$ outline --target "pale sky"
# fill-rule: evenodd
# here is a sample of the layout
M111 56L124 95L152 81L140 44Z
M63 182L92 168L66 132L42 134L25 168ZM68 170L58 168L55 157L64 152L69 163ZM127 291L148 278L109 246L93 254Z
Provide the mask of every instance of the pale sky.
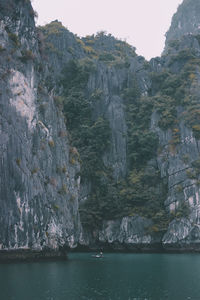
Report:
M172 16L176 12L178 5L182 3L183 0L32 0L32 4L39 16L37 24L41 26L57 19L62 22L64 26L68 28L72 32L80 36L84 36L94 34L99 31L104 30L118 38L125 40L136 48L136 53L143 56L148 60L153 57L160 56L164 48L165 36L164 36L170 25Z

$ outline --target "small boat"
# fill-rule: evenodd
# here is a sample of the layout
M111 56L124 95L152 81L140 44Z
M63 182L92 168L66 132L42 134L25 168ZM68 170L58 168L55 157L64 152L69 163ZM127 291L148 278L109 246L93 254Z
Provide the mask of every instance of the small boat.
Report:
M103 254L95 254L97 255L92 255L92 257L97 258L103 258L104 257Z

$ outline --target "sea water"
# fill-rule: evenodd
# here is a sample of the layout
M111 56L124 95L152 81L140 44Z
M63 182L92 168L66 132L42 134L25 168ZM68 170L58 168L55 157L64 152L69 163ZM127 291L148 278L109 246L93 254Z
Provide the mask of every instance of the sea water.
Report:
M0 264L0 300L101 300L149 300L168 299L173 300L196 299L200 299L200 254L105 254L103 258L94 258L91 253L74 253L69 255L68 260L64 261L53 262Z

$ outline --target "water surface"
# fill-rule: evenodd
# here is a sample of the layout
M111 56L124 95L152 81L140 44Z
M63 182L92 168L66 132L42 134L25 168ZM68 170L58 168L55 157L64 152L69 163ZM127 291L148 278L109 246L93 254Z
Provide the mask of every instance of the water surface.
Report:
M91 253L74 253L69 255L68 261L34 263L0 264L0 299L3 300L94 300L147 300L168 299L173 300L196 299L200 299L200 254L105 254L105 258L97 259L93 258Z

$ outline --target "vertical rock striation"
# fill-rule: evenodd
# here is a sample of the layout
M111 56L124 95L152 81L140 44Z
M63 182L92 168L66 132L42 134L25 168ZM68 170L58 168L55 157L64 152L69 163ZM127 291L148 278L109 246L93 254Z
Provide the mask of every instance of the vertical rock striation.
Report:
M0 0L0 197L0 250L31 249L37 252L46 249L73 248L78 245L94 248L101 246L117 250L161 250L163 247L168 250L199 250L200 242L200 127L199 122L200 88L200 7L198 1L184 0L173 17L171 26L166 35L166 47L161 58L152 59L149 63L135 53L135 48L104 33L81 39L71 33L57 20L43 27L35 28L34 13L29 0ZM85 211L87 221L93 218L94 226L84 227L84 218L80 219L80 204L87 204ZM84 145L81 144L83 136L77 134L77 127L84 136ZM99 136L110 140L98 141ZM103 150L99 153L96 145ZM87 160L92 164L87 166Z
M61 246L75 247L78 239L80 225L78 211L78 203L79 179L76 175L80 168L78 163L70 165L70 145L63 115L59 112L54 103L53 92L49 92L43 81L43 76L41 72L42 58L39 52L37 30L35 26L33 17L34 13L29 1L6 1L0 0L1 9L0 58L1 62L0 73L1 78L0 103L1 107L0 116L0 198L1 205L0 216L0 249L32 248L41 250L45 248L57 249Z
M177 11L174 15L172 19L171 25L169 29L166 34L166 41L165 46L166 44L165 52L170 42L180 39L182 36L187 35L198 35L200 32L200 4L198 0L184 0L182 4L180 4Z

